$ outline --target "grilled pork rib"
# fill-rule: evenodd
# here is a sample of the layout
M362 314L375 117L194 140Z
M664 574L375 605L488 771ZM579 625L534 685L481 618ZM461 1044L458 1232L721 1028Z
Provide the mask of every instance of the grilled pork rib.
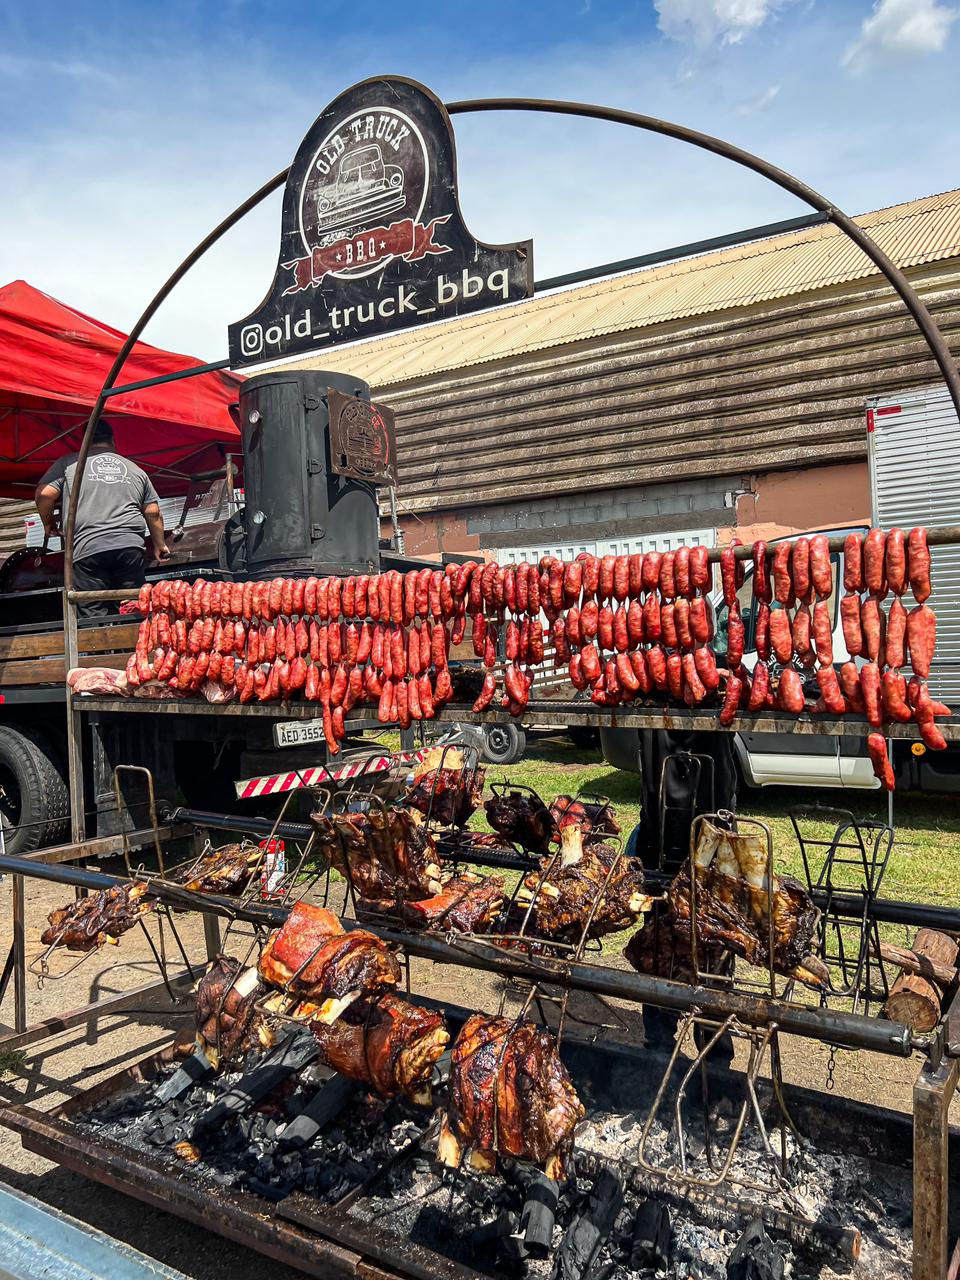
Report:
M272 1043L273 1039L255 1005L263 990L256 969L242 969L239 960L221 954L199 982L195 1001L197 1040L214 1066L238 1061L251 1048L257 1045L264 1047Z
M538 797L517 790L494 795L485 805L485 812L490 826L509 840L532 852L543 853L547 851L554 828L554 821L550 812Z
M424 900L402 904L401 913L406 922L415 928L434 928L461 933L480 932L491 924L498 914L503 902L504 883L501 876L480 877L472 873L465 872L448 880L439 894Z
M48 927L41 935L40 942L46 946L56 943L70 950L87 952L107 942L114 942L124 933L133 927L142 916L154 909L157 900L148 896L148 885L142 881L131 884L118 884L87 897L76 900L51 912L48 917Z
M388 907L411 897L418 898L439 892L441 887L439 859L432 838L420 819L403 808L392 808L385 812L373 807L369 813L329 816L321 813L313 814L320 850L330 863L351 881L360 898L366 903Z
M485 781L485 771L480 768L473 769L465 777L463 753L454 748L430 750L415 770L412 784L405 798L406 804L445 826L463 826L480 805Z
M756 966L770 964L769 915L772 903L773 929L772 966L777 973L796 978L815 988L829 987L829 974L822 962L813 954L819 913L805 889L792 877L775 875L768 885L766 848L758 833L730 833L703 821L695 852L697 938L707 944L718 943ZM675 931L689 938L691 907L690 868L684 866L668 888L669 911Z
M259 972L264 981L291 993L307 997L319 1007L317 1016L332 1021L357 999L388 987L395 987L400 980L400 967L394 955L380 939L363 930L344 931L337 917L326 909L297 902L281 929L270 936L259 961Z
M578 943L589 921L587 936L593 938L628 927L642 911L649 909L652 899L643 892L644 882L642 863L637 859L617 855L619 851L607 845L593 844L584 849L583 829L572 823L561 828L561 855L548 855L541 860L541 871L528 874L516 896L515 922L519 928L529 907L533 903L526 932L542 938L571 943Z
M391 993L373 1000L357 1002L332 1024L311 1020L311 1029L320 1046L323 1061L338 1072L367 1085L386 1098L401 1094L418 1105L430 1105L432 1100L430 1082L432 1068L445 1049L449 1036L440 1013L415 1006ZM296 1017L309 1016L312 1007L302 1003L295 1012Z
M207 851L196 861L177 870L170 878L191 891L204 891L228 894L241 891L246 887L257 863L263 858L263 851L258 847L245 842L228 844Z
M541 1164L550 1178L562 1177L564 1156L571 1150L574 1128L586 1114L559 1055L554 1036L531 1023L479 1014L472 1014L460 1032L452 1052L448 1111L443 1122L437 1156L444 1165L459 1166L463 1147L471 1148L469 1161L473 1168L492 1171L497 1152Z

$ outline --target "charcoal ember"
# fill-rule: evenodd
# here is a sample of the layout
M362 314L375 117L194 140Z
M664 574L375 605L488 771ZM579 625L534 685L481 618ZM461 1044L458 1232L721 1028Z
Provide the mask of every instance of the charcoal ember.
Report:
M631 1235L630 1266L636 1270L644 1268L666 1268L670 1257L671 1227L669 1211L665 1205L651 1198L640 1203L635 1214Z
M748 1224L730 1256L726 1270L727 1280L784 1280L785 1268L783 1256L766 1232L762 1221L758 1218Z
M551 1277L555 1280L583 1280L598 1256L602 1246L611 1232L622 1207L624 1195L622 1181L612 1169L604 1168L600 1172L590 1191L584 1208L573 1218L563 1235Z
M550 1252L558 1205L559 1189L558 1183L538 1171L527 1186L521 1219L521 1228L528 1253L539 1258L545 1258Z

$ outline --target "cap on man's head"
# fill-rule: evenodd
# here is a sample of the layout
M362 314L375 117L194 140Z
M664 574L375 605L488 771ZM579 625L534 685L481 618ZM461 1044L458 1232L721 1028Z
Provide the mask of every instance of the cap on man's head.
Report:
M114 445L114 435L112 425L101 418L97 423L94 429L91 444L99 444Z

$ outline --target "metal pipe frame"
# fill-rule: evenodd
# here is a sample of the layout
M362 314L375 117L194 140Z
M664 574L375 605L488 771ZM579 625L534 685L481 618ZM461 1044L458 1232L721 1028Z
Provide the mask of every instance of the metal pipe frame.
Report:
M537 959L482 943L478 938L450 944L439 937L344 920L345 929L363 928L416 957L585 992L647 1004L685 1014L695 1009L704 1015L724 1019L732 1015L748 1026L765 1026L775 1021L783 1032L843 1047L858 1048L904 1058L931 1046L927 1037L917 1037L905 1025L829 1010L796 1005L765 997L747 995L702 984L694 985L583 963ZM232 898L211 894L198 895L163 882L151 882L151 892L174 908L196 910L276 928L285 920L289 909L268 904L241 904ZM23 873L39 879L99 890L124 882L122 877L70 867L33 864ZM0 873L17 869L17 858L0 856Z

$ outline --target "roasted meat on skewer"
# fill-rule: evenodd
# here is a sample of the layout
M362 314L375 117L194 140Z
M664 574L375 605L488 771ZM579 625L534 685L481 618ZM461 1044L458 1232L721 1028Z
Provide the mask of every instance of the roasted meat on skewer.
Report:
M643 927L632 935L623 951L624 956L636 971L642 973L690 983L693 978L689 933L675 931L672 922L672 915L667 909L658 918L652 913L646 917ZM699 946L698 963L702 972L721 973L721 962L730 955L717 945L704 942Z
M323 1061L338 1072L363 1083L387 1098L401 1094L418 1105L430 1105L432 1100L430 1081L432 1069L450 1040L442 1016L437 1012L419 1007L390 993L371 1000L357 1002L331 1025L311 1019L311 1028L320 1046ZM312 1006L304 1002L293 1012L296 1017L310 1016Z
M463 826L480 805L485 781L485 770L478 768L465 770L463 753L455 749L435 749L429 752L414 772L413 782L405 798L406 804L445 826Z
M221 954L199 982L195 1001L197 1038L207 1057L215 1066L239 1061L251 1047L270 1047L274 1038L256 1007L256 1001L264 993L256 969L250 968L242 969L239 960Z
M316 1017L331 1022L356 1000L397 984L400 978L400 967L394 955L380 939L363 930L344 931L337 917L326 909L297 902L282 927L270 936L259 961L259 974L264 981L291 994L308 997L317 1007Z
M576 826L582 831L585 845L608 836L620 835L621 828L609 803L578 798L560 794L550 804L550 812L554 822L553 842L559 843L561 830L569 826Z
M694 855L696 879L696 925L698 942L720 944L755 966L767 966L771 961L769 940L770 906L773 919L773 968L778 974L795 977L811 987L829 987L829 975L824 963L811 952L815 945L819 913L805 889L792 877L774 875L770 885L767 879L767 852L759 833L730 833L704 820L701 826ZM690 936L691 888L689 863L676 875L668 890L669 911L675 931Z
M561 834L561 852L548 855L541 860L541 870L527 875L516 896L514 922L519 929L532 903L526 934L568 943L579 943L585 928L590 939L628 927L642 911L648 910L653 900L644 891L643 867L639 860L622 855L613 846L592 844L585 848L582 829L573 824L563 827Z
M154 909L157 899L148 896L150 887L142 881L130 884L119 884L72 902L51 912L48 917L49 926L41 935L40 942L46 946L57 944L73 951L89 951L107 942L114 942L137 923L140 918Z
M208 849L196 861L177 869L170 878L189 890L212 892L226 894L242 892L246 887L258 863L263 857L263 851L257 846L244 842L227 844L215 849Z
M460 933L481 932L495 920L502 906L504 895L504 882L501 876L480 877L468 871L449 879L440 893L428 899L402 904L401 913L406 922L417 928L433 928Z
M554 828L554 821L550 812L537 796L518 791L495 793L485 804L486 817L491 827L509 840L532 852L543 853L547 852Z
M346 814L330 817L321 813L313 815L320 850L332 866L348 877L363 902L384 908L411 897L419 898L439 892L441 887L439 858L432 838L419 817L402 808L392 808L386 811L373 807L368 813Z
M554 1036L532 1024L478 1013L470 1016L453 1046L449 1088L449 1103L439 1139L438 1158L444 1165L459 1166L464 1146L470 1148L469 1163L474 1169L493 1171L497 1152L541 1165L550 1178L562 1177L564 1156L571 1150L574 1128L586 1114L561 1059Z

